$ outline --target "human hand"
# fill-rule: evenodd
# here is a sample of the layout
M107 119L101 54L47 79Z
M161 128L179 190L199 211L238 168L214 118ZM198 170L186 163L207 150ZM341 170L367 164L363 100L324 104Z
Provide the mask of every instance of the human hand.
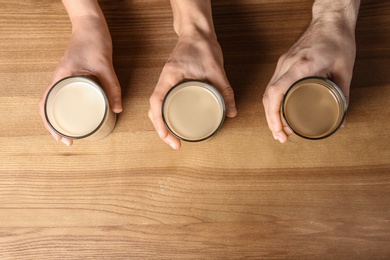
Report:
M216 37L209 36L199 33L179 37L177 44L170 57L166 63L162 71L156 87L150 98L150 107L148 115L161 139L168 144L174 149L179 149L181 145L180 140L175 137L168 131L163 122L161 109L164 97L171 88L178 83L186 79L194 79L208 81L220 91L224 99L226 106L226 116L231 117L235 117L237 113L235 105L234 94L226 75L223 66L223 56L222 51Z
M54 74L42 97L39 102L39 111L46 128L56 140L61 142L69 146L73 143L72 139L65 138L54 132L49 126L44 114L44 107L45 99L51 87L59 80L66 77L76 75L93 75L98 78L106 94L110 104L111 109L116 113L122 112L121 89L113 67L112 58L112 44L111 37L104 18L93 16L72 17L72 22L73 28L70 42L63 56L60 60L54 72Z
M263 104L268 126L272 133L274 138L282 143L286 142L288 137L292 132L287 126L282 123L280 115L281 104L284 96L290 86L296 81L302 78L310 76L318 76L331 79L340 87L345 96L347 104L349 99L349 92L356 52L354 26L348 26L351 24L338 21L321 19L314 19L309 27L296 43L284 54L279 58L275 72L267 87L263 97Z

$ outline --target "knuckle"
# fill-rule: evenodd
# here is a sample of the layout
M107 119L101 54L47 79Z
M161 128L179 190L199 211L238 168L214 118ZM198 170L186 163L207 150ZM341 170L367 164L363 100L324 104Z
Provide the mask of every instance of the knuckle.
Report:
M312 62L307 61L309 60L305 60L301 59L293 65L292 69L293 69L295 75L301 78L309 75L316 74L317 69L316 68L315 64Z
M267 97L271 96L280 95L278 94L283 94L283 92L279 87L275 85L270 85L272 86L269 86L265 94Z
M263 105L268 104L268 101L269 97L267 92L265 92L262 97L262 101Z
M151 109L149 109L148 114L149 119L152 121L153 121L153 114Z
M149 99L149 103L151 107L154 107L157 102L159 102L160 99L159 98L155 92L154 92Z
M281 55L278 60L278 64L279 64L283 63L286 59L288 55L286 54L288 53L285 53Z
M226 96L234 96L234 91L230 85L227 85L221 89L221 94L225 95Z

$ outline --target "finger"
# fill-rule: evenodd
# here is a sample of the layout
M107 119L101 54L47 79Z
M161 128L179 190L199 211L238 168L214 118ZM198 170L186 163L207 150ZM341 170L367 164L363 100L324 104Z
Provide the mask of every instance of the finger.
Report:
M226 106L226 116L229 117L234 117L237 115L237 111L235 103L234 92L228 80L224 71L220 71L220 72L213 75L213 80L211 81L210 82L217 87L217 88L220 92L225 102Z
M293 133L293 131L287 126L285 126L284 125L283 130L287 135L288 136L292 135Z
M280 132L282 129L282 123L280 117L280 105L282 101L284 95L284 91L280 89L279 85L273 84L275 85L268 86L265 93L264 92L263 100L263 104L265 112L267 123L270 130L274 133Z
M286 135L282 133L277 133L279 134L273 133L272 133L275 140L279 141L281 143L285 143L287 140L288 139L287 135Z
M340 127L343 128L346 126L347 122L346 117L344 117L343 122L342 122Z
M284 54L278 59L275 71L269 83L269 85L276 81L279 78L290 70L292 66L297 66L298 63L299 65L299 57L297 56L291 55L290 51Z
M47 130L53 137L56 141L60 141L66 145L69 146L73 143L72 139L70 139L63 137L54 131L49 125L46 119L45 113L44 111L45 101L48 93L51 88L55 83L63 78L73 75L71 71L65 68L59 67L57 67L54 73L50 83L46 88L43 95L39 101L38 105L39 107L39 112L42 119L45 127Z
M42 97L39 103L39 112L42 119L45 127L48 131L53 137L56 141L60 141L66 145L69 146L73 144L73 141L74 140L63 137L54 131L49 125L46 119L46 117L44 111L44 100Z
M334 74L332 79L331 80L340 88L344 95L347 105L349 104L350 85L352 80L352 74L348 75L348 73L344 73L338 74L339 73L335 74Z
M289 67L286 63L285 65L286 61L287 54L284 54L278 59L277 63L276 68L272 77L269 83L270 84L274 82L278 78L282 75L285 74L290 66ZM282 70L283 68L283 72Z
M101 83L104 89L108 99L112 111L116 113L118 113L122 112L123 108L122 106L121 89L119 81L113 67L111 65L109 69L110 70L99 73L96 75Z
M163 100L166 94L169 90L173 86L184 79L183 75L171 72L167 69L163 69L163 71L157 84L150 98L150 107L148 115L153 124L155 129L162 140L168 144L174 149L179 149L181 145L181 141L171 134L166 127L163 121L162 114L162 106Z
M283 143L287 140L287 134L291 132L285 132L282 125L280 113L281 104L285 94L291 85L298 80L302 78L310 75L310 71L305 74L301 72L305 70L291 68L287 73L286 73L277 79L277 80L267 87L266 92L264 96L263 102L265 110L268 127L273 132L274 138L278 140Z
M161 109L162 105L162 101L160 97L151 95L153 96L150 99L150 107L148 115L156 131L161 139L166 143L176 150L180 148L181 144L180 140L175 137L169 132L164 123L162 117Z
M71 139L67 139L69 138L62 137L60 141L64 144L68 146L71 146L73 144L73 140Z
M347 107L348 107L349 103L350 83L351 85L352 77L352 73L353 72L349 73L345 72L347 73L335 74L332 79L335 83L335 84L339 86L344 95ZM344 117L341 127L345 127L346 125L346 117Z

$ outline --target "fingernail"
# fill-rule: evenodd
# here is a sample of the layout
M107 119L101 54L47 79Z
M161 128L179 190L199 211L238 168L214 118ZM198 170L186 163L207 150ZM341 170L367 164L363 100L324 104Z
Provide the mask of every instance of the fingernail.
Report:
M70 146L70 141L66 139L61 139L61 142L66 145L69 146Z
M177 149L176 145L172 142L167 143L171 146L171 149L172 147L175 151Z
M123 109L122 109L119 101L114 101L113 107L113 111L116 113L118 113L122 112Z
M275 139L276 140L280 142L281 143L283 143L283 138L278 134L273 134Z
M237 111L235 106L233 105L232 104L229 108L229 113L226 115L229 117L233 117L237 116Z

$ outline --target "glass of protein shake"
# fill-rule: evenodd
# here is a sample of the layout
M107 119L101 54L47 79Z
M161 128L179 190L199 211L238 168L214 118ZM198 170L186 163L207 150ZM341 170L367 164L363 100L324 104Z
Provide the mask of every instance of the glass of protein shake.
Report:
M179 83L171 88L169 92L165 96L162 107L162 114L165 125L172 134L183 141L193 142L197 142L209 139L221 128L224 120L226 111L224 101L219 91L213 86L207 82L196 80L189 80Z
M314 140L328 137L337 131L341 125L345 117L347 109L346 101L342 92L335 83L327 79L319 77L308 77L297 81L292 85L286 93L283 100L281 109L282 121L286 125L297 135L304 138Z
M44 110L46 119L50 127L57 133L65 138L74 139L79 139L96 140L101 139L109 135L114 128L116 121L116 114L110 108L108 100L96 77L90 76L71 76L63 79L54 84L49 91L44 104Z

